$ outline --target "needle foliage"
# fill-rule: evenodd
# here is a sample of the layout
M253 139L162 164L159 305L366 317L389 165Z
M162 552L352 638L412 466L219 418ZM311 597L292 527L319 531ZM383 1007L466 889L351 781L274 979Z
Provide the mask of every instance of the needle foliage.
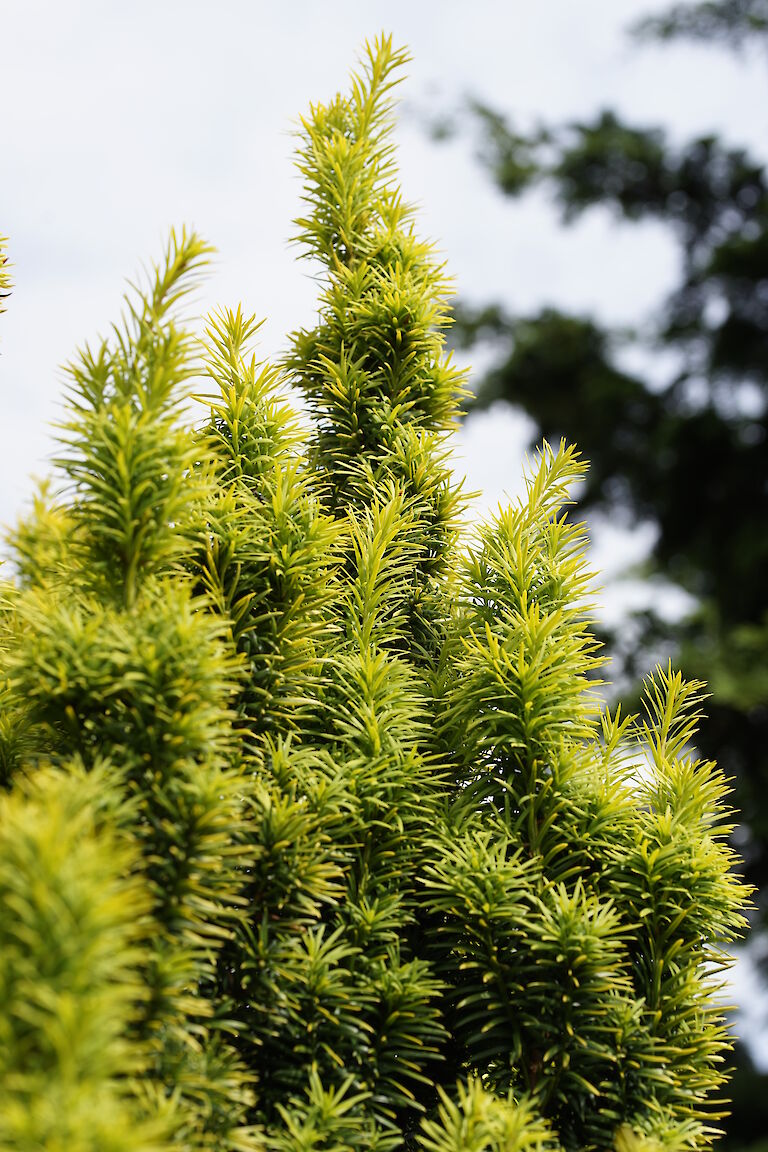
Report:
M179 312L210 251L195 234L174 235L147 284L128 293L123 321L72 364L57 476L10 538L17 577L2 599L0 894L0 1143L10 1149L138 1150L520 1152L643 1152L709 1148L718 1126L729 1043L719 999L726 945L742 932L745 890L733 872L724 776L693 751L702 688L660 668L648 679L644 717L604 712L596 689L600 657L590 630L584 531L566 513L584 466L573 447L544 445L528 470L527 495L471 531L449 463L450 436L463 382L444 350L449 284L399 194L392 138L393 92L406 58L384 37L368 48L348 94L311 109L301 124L298 158L306 206L297 237L322 277L317 324L295 334L283 365L260 365L252 349L258 324L238 307L211 315L200 350ZM287 384L302 392L312 425L308 436L287 401ZM183 417L192 390L206 411L195 429Z
M12 286L12 282L8 258L6 253L7 243L7 238L0 235L0 312L5 311L4 302L10 294Z

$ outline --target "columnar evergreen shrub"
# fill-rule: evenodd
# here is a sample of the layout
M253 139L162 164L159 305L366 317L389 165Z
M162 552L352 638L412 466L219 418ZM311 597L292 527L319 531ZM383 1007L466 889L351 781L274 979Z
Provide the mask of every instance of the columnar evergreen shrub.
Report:
M201 357L177 313L209 250L195 235L174 236L147 288L128 297L123 324L73 363L56 488L45 489L11 539L17 577L3 598L0 762L7 791L0 828L2 1145L10 1149L424 1149L429 1152L709 1148L716 1128L728 1041L717 997L725 945L742 931L744 890L732 872L722 774L691 751L701 692L668 669L649 677L645 718L602 711L595 678L601 661L590 632L584 530L567 515L572 487L585 470L573 448L544 446L529 472L526 496L476 530L465 525L463 498L449 467L449 437L463 381L444 352L448 285L398 193L391 136L392 91L405 57L382 38L368 52L348 94L308 113L298 154L307 208L298 239L325 271L317 326L295 334L285 365L260 366L251 349L258 324L237 308L210 317ZM287 382L303 392L313 426L307 440L284 395ZM195 432L181 418L188 390L205 394L208 415Z

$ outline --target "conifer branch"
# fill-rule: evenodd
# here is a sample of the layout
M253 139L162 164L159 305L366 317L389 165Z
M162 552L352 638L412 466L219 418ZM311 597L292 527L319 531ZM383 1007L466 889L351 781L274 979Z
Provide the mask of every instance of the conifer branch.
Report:
M744 932L747 894L726 839L731 818L725 776L694 749L703 687L665 668L648 677L643 717L600 707L585 529L572 516L574 488L586 470L574 447L541 445L520 499L471 532L461 522L462 490L452 477L449 437L462 380L444 352L448 283L429 246L420 243L398 189L392 135L393 92L406 57L384 36L370 46L348 92L304 118L299 159L308 204L299 239L325 266L317 325L295 335L287 365L260 364L252 347L260 324L239 307L212 314L201 350L177 315L211 251L194 234L171 235L162 263L128 296L123 322L73 363L60 460L64 488L45 488L11 538L19 579L0 596L0 813L0 1145L19 1151L42 1146L141 1152L296 1152L300 1150L466 1152L706 1152L718 1131L729 1039L720 998L730 944ZM179 410L195 373L209 390L203 427L185 428ZM313 427L307 444L286 393L288 381L303 390Z

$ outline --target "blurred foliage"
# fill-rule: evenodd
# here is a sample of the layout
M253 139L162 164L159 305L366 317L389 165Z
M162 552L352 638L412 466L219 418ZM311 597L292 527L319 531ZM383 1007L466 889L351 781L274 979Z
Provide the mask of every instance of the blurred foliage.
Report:
M706 41L725 40L739 47L756 34L768 32L768 3L764 0L705 0L696 4L678 4L665 13L643 20L637 24L637 32L641 35L666 39L684 37Z

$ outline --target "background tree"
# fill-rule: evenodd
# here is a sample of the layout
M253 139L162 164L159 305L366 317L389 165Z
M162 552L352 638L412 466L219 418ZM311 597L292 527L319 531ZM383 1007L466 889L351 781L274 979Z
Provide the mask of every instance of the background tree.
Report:
M665 13L641 21L637 28L639 34L668 39L681 36L708 41L715 39L723 39L735 46L740 46L755 35L768 33L768 6L765 0L703 0L703 2L692 4L677 4Z
M722 1110L722 1057L729 1046L717 997L727 944L743 930L744 887L733 872L723 774L690 753L702 687L662 668L647 680L644 718L602 708L592 679L601 662L590 628L584 529L566 517L570 489L585 473L574 447L541 448L520 501L460 540L461 495L446 463L462 382L445 351L448 289L432 250L419 241L397 185L392 144L392 90L406 57L384 37L369 49L347 95L310 109L298 154L307 208L299 237L322 268L318 323L296 335L282 373L258 364L250 348L256 322L226 308L210 318L203 363L178 311L209 251L195 235L173 236L146 289L127 297L125 321L73 363L58 478L12 539L19 580L7 591L2 620L3 809L0 940L11 958L0 974L0 1011L7 1047L4 1103L9 1147L113 1147L345 1152L417 1147L434 1152L651 1152L710 1148ZM192 375L214 388L201 429L184 427L181 417ZM306 394L313 424L306 445L277 389L289 379ZM103 1100L121 1127L76 1120Z

